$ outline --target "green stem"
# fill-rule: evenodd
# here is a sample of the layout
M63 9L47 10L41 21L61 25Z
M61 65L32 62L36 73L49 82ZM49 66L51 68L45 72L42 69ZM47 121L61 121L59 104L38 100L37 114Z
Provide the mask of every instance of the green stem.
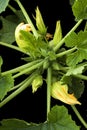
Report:
M3 106L15 97L28 87L29 87L29 86L34 78L35 78L37 74L33 73L35 74L33 74L30 76L29 77L27 81L19 88L11 94L0 103L0 108Z
M16 78L22 75L30 72L33 71L33 70L38 68L43 65L44 61L43 59L43 61L36 64L26 69L25 69L22 71L14 75L13 78Z
M39 62L43 60L35 60L37 61L33 61L31 62L18 67L11 70L7 70L9 71L2 72L2 76L6 75L7 74L20 72L20 71L33 66L34 65Z
M37 31L34 26L30 18L25 9L19 0L15 0L19 6L27 21L30 25L33 33L34 33L35 37L38 38L38 34Z
M14 8L9 4L8 3L8 7L13 11L13 13L17 15L17 10Z
M51 79L52 77L51 68L48 68L47 75L47 121L48 119L48 113L50 112L51 104Z
M77 75L72 75L75 77L85 80L87 80L87 76L79 74Z
M21 86L27 81L29 77L27 78L18 84L14 86L14 87L9 90L9 92L19 88Z
M55 47L54 50L55 52L62 46L65 41L65 40L72 32L76 30L76 28L80 25L83 20L81 20L83 19L79 20L76 24L65 36Z
M20 48L10 44L2 42L0 42L0 45L2 45L12 49L16 50L25 54L30 55L28 54L20 49Z
M87 128L87 124L82 117L74 105L72 106L71 106L73 110L77 116L78 118L84 126L86 128Z
M60 53L56 54L56 57L60 57L64 55L66 55L76 50L78 48L74 47L70 49Z

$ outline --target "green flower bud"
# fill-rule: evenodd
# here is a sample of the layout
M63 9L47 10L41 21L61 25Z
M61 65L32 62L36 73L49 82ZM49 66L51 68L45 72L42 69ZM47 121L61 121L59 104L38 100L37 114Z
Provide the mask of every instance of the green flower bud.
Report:
M62 33L60 21L57 21L56 26L56 28L53 39L54 44L55 44L59 43L62 38Z
M58 63L57 62L53 62L52 65L53 69L56 70L60 70L60 67Z
M43 79L41 75L39 75L33 80L32 85L32 91L33 93L37 91L38 88L42 86L43 82Z
M50 47L51 46L55 46L56 45L61 41L62 37L62 31L60 21L57 21L56 26L56 27L53 39L49 42Z
M37 6L36 13L36 25L38 29L41 34L46 34L47 30L47 28L46 28L41 14L38 7Z

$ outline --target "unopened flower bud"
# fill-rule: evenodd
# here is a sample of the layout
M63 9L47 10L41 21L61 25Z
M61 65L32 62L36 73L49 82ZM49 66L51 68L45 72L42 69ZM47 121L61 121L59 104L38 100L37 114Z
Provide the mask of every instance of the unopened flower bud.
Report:
M32 91L33 93L37 91L38 88L42 86L43 82L43 79L41 75L39 75L33 80L32 85Z
M41 34L46 34L47 30L47 28L46 28L41 14L38 7L37 6L36 13L36 25Z

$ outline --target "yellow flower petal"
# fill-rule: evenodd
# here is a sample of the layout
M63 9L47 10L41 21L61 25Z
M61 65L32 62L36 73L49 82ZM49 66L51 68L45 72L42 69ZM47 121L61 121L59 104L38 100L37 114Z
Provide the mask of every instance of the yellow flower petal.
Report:
M76 98L73 94L68 94L68 86L66 84L62 85L63 84L59 81L54 83L53 82L52 89L52 97L61 101L67 104L72 105L77 104L81 105L81 104Z

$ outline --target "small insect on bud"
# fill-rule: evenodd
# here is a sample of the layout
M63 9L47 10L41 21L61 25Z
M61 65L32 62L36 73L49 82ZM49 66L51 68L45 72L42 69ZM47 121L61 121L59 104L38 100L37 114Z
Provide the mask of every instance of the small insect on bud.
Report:
M53 82L51 94L53 98L57 99L67 104L72 105L77 104L81 105L81 104L76 98L73 94L69 94L68 91L68 86L65 84L61 84L63 83L59 81L54 83Z
M33 93L37 91L38 88L42 86L43 82L43 79L41 75L39 75L33 80L32 85L32 91Z

